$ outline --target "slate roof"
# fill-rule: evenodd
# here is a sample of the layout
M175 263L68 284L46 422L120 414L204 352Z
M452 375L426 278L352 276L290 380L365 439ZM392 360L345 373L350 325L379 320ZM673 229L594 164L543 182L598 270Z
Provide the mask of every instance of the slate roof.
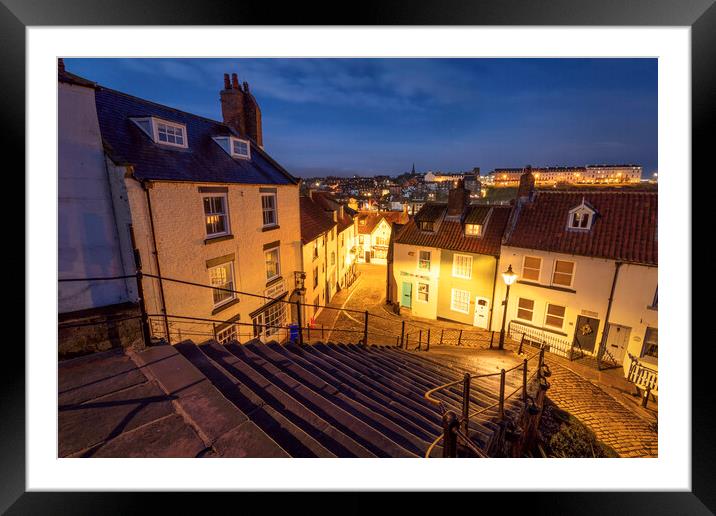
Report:
M134 175L139 179L194 182L201 183L286 184L297 184L298 180L287 172L252 141L250 160L231 158L211 137L233 135L232 129L222 123L99 86L95 93L98 118L106 152L115 163L134 166ZM153 116L186 125L188 149L168 147L155 143L129 118Z
M309 243L335 226L336 224L329 215L327 215L323 208L317 204L307 196L300 196L300 215L301 237L303 244Z
M617 260L626 262L650 265L658 265L657 221L658 217L658 192L612 192L576 191L562 192L538 191L533 202L523 206L513 229L506 240L505 245L533 249ZM597 211L597 215L589 231L571 230L567 229L568 212L582 203L582 199Z
M437 248L449 250L496 256L500 254L501 242L511 211L510 206L468 205L459 220L444 219L447 208L447 203L430 203L423 206L414 219L407 224L396 237L395 243ZM481 237L464 236L464 221L467 217L473 220L487 221ZM431 221L436 222L434 232L422 231L418 228L416 221Z

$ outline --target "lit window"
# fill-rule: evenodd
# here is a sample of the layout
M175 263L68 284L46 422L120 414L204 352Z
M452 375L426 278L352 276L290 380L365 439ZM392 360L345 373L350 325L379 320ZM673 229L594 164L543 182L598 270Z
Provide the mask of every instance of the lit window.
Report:
M552 282L553 284L571 288L573 282L574 262L555 260L555 267Z
M431 262L431 251L419 251L419 255L418 268L422 270L429 271Z
M465 234L468 236L481 236L482 232L482 226L478 224L466 224L465 227Z
M468 291L457 289L451 289L451 310L467 314L469 311L470 296L470 292Z
M280 259L279 248L277 247L272 249L265 251L266 275L266 280L271 280L278 277L280 274Z
M547 304L547 312L545 321L545 325L561 329L563 326L566 308L565 307L551 304Z
M185 147L185 135L183 126L164 122L156 121L156 137L158 142L164 143L177 146Z
M233 262L228 262L208 269L211 285L216 288L212 290L214 306L216 307L225 303L235 298L235 293L230 291L234 289L233 276ZM229 289L227 290L219 290L221 289Z
M273 226L277 224L276 201L276 194L272 193L268 194L262 194L261 197L263 220L263 227Z
M541 258L535 257L525 256L524 258L522 275L523 279L538 282L540 277L541 263Z
M318 269L316 266L313 271L313 287L314 289L317 288L318 284Z
M644 344L642 350L642 357L650 357L654 359L658 359L658 329L656 328L647 327L646 332L644 338Z
M313 244L313 260L317 259L318 257L318 240L315 240Z
M331 254L331 262L330 260L331 265L335 265L335 252L332 251Z
M219 195L215 196L208 196L203 198L205 217L206 232L207 236L214 236L228 234L229 230L227 211L227 199L226 195Z
M472 265L473 260L471 256L465 255L455 254L453 258L453 266L452 273L453 277L456 277L466 279L471 279Z
M234 323L227 328L223 330L217 332L216 336L219 344L226 345L234 341L238 340L237 326Z
M267 337L277 334L284 326L286 315L286 304L279 301L269 306L261 313L256 316L252 319L253 325L253 331L254 337L260 338Z
M517 318L527 321L532 321L533 317L534 307L534 301L529 299L519 298L518 305Z
M250 158L250 149L249 142L244 140L232 138L231 140L232 144L232 154L239 157L243 157Z
M434 226L432 221L420 221L419 224L419 229L423 231L428 231L432 232L434 230Z
M418 285L418 300L421 301L427 302L429 299L429 286L428 284L419 282Z

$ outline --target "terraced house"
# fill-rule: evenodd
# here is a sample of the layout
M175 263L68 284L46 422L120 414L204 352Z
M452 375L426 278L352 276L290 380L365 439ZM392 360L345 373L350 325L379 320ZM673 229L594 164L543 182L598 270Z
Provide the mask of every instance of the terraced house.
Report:
M393 243L392 266L396 289L392 301L417 316L433 319L447 319L486 329L490 327L493 317L494 291L501 240L510 212L510 206L470 205L470 193L461 181L457 181L455 187L450 190L448 203L427 203L416 215L396 236Z
M240 85L236 74L224 75L224 87L220 93L223 122L212 120L100 86L95 90L96 106L120 239L139 249L144 273L164 278L144 276L143 284L147 309L151 314L152 333L173 343L188 338L199 340L215 335L219 342L225 343L235 339L244 342L253 338L269 339L288 324L289 314L283 302L294 285L294 271L300 270L301 256L298 181L264 151L260 109L246 82ZM134 271L132 260L124 260L126 274ZM233 289L255 295L236 294Z
M505 235L499 265L500 272L511 266L518 279L511 287L506 313L509 331L519 337L522 333L531 341L548 343L550 351L569 357L585 355L597 357L602 363L622 366L631 380L641 383L635 375L647 376L655 383L658 354L658 313L657 192L583 191L534 191L534 178L529 170L522 175L518 199ZM497 300L505 296L505 284L498 281ZM499 319L493 322L493 329L499 330Z
M357 259L359 263L369 263L386 264L391 233L392 223L405 224L409 219L406 205L402 211L360 211L356 217L357 221L356 229L357 233Z

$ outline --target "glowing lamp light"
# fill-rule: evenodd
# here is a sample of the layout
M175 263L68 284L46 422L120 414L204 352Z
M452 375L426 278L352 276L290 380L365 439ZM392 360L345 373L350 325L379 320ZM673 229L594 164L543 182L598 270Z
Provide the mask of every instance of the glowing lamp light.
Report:
M503 280L506 285L509 286L513 284L514 284L517 279L517 274L513 272L511 265L509 265L507 270L506 271L502 273Z

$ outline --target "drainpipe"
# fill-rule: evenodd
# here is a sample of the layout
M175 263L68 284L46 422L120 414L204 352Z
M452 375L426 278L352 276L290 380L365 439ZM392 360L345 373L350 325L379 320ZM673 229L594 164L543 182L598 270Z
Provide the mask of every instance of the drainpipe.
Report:
M159 277L159 285L161 304L161 310L164 315L164 322L167 338L167 342L171 344L167 313L164 293L162 276L160 266L157 243L156 239L151 200L148 183L147 181L142 180L140 183L145 192L149 215L150 225L153 245L154 249L152 253L155 259L155 263L157 270L157 274Z
M494 299L496 286L496 282L498 273L499 257L495 256L495 265L493 282L493 286L491 299L489 319L488 328L489 331L492 331L492 319L494 311Z
M605 321L601 340L600 341L600 345L597 356L598 367L601 367L601 359L603 354L603 350L606 349L607 332L608 328L610 314L620 268L624 264L621 262L615 262L615 269L607 308L605 317Z

